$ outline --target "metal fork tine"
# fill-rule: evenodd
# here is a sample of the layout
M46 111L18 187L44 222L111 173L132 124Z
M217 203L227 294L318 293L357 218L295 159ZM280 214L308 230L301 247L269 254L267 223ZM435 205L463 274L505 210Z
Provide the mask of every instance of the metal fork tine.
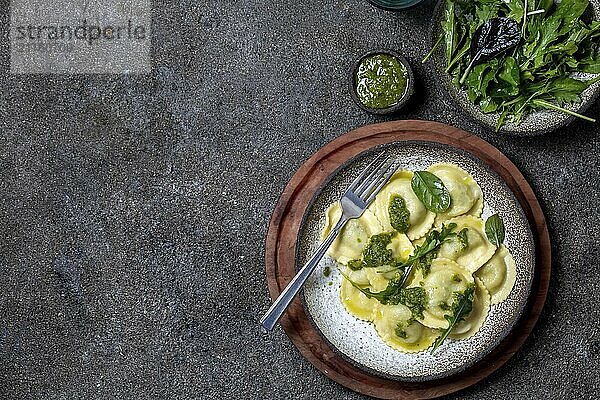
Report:
M367 174L371 174L374 166L381 157L386 153L382 152L377 156L368 164L354 181L350 185L347 190L347 191L351 192L355 192L356 188L366 179ZM375 168L373 172L378 170L382 164L385 160L378 164L377 163L377 168Z
M304 266L297 273L261 319L261 324L265 330L272 330L291 303L309 277L313 272L324 255L337 236L349 220L359 218L367 208L369 204L386 183L395 171L394 163L389 156L384 157L385 152L382 152L369 164L351 184L340 200L342 215L318 249Z
M382 163L377 170L376 170L367 177L355 191L356 195L364 199L371 193L372 188L376 186L376 182L381 178L393 163L388 156Z
M379 182L377 185L371 192L370 190L370 194L365 201L366 205L373 201L376 196L383 187L389 180L396 170L392 163L380 180L377 181Z
M384 172L388 167L385 165L389 165L390 159L389 155L384 159L383 159L371 173L363 179L361 183L353 191L357 196L361 196L365 191L366 188L375 180L383 174L383 170Z

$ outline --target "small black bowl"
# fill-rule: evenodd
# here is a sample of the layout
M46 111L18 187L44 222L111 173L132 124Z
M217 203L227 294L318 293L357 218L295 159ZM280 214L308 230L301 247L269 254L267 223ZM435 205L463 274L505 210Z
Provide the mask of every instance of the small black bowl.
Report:
M398 0L394 1L386 0L368 0L368 2L377 7L384 10L397 12L416 5L424 0L404 0L402 1Z
M406 58L393 50L376 49L368 52L356 60L350 72L349 86L351 95L356 104L363 110L370 113L380 115L387 115L395 113L401 109L408 101L414 92L414 77L413 72ZM360 63L367 57L380 54L389 55L397 59L407 72L407 87L404 94L397 103L387 108L375 109L377 108L370 108L361 102L356 93L356 83L355 79Z

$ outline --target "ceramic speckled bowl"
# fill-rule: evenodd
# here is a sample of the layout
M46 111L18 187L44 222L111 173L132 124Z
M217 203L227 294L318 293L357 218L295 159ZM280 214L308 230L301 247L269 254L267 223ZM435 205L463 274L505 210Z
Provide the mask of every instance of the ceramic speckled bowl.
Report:
M425 381L449 376L468 368L486 355L505 338L518 320L528 300L535 269L535 243L526 217L519 203L511 191L498 175L480 160L461 150L445 145L419 141L393 143L367 151L350 160L335 172L315 196L304 217L298 236L296 265L303 265L320 243L320 233L324 223L324 214L328 205L339 198L349 183L382 148L396 158L398 168L421 170L437 162L454 163L471 173L483 190L485 203L483 214L484 219L497 212L502 216L506 226L506 245L513 255L517 265L517 277L515 285L507 300L497 305L493 305L482 329L470 339L458 341L448 340L432 355L427 351L414 354L404 354L386 346L376 333L372 324L357 319L347 312L339 299L340 275L333 260L326 256L304 287L304 303L307 314L324 339L344 358L360 368L389 379L408 381ZM328 265L333 273L327 278L322 272Z
M519 125L508 122L501 128L499 132L512 134L516 136L533 136L553 131L572 122L576 117L567 114L559 111L541 110L523 117ZM483 114L479 108L470 102L465 91L460 91L452 84L450 75L445 72L446 61L442 44L430 59L434 62L438 81L449 94L456 104L470 116L495 131L499 117L498 113ZM565 107L580 114L585 112L595 101L600 93L600 81L592 85L581 94L581 103ZM431 29L431 47L442 32L440 23L447 0L442 0L436 5L433 15ZM591 17L596 20L600 19L600 0L590 0ZM598 76L593 74L580 74L574 78L583 79L588 79Z

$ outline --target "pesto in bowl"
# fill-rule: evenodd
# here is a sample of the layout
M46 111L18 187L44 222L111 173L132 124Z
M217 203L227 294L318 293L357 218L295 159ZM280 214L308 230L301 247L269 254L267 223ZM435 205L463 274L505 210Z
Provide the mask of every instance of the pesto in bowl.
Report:
M377 50L368 53L359 58L353 67L350 80L352 97L360 108L368 112L376 114L391 114L397 111L405 105L413 91L413 76L409 65L405 58L394 52L386 50Z

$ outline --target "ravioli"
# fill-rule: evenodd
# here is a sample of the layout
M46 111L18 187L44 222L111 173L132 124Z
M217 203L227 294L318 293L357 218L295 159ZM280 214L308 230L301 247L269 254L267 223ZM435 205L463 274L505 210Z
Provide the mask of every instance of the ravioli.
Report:
M435 216L433 212L427 210L414 193L412 189L411 182L413 176L413 172L407 170L403 170L395 173L384 187L379 193L368 209L372 211L381 223L385 231L393 231L394 229L390 223L389 212L389 208L390 200L393 195L397 195L401 196L405 203L406 207L410 214L408 221L410 225L406 233L409 239L413 240L423 236L429 231L434 222Z
M349 220L327 252L338 264L345 277L340 284L340 299L346 311L360 320L371 322L384 343L396 350L405 353L416 353L430 348L443 330L449 328L447 317L452 313L458 293L474 287L472 309L449 333L450 338L460 340L471 338L480 330L487 318L491 306L505 300L515 284L516 274L515 261L505 246L496 247L486 237L484 221L480 218L484 207L482 190L470 174L456 165L440 163L426 169L440 178L450 193L451 205L445 213L435 214L427 210L413 192L411 183L414 173L407 170L397 171L360 218ZM418 246L422 245L433 226L439 231L443 224L456 223L453 234L440 245L433 234L423 257L420 262L435 257L425 277L423 264L414 266L404 288L423 288L396 292L389 291L380 295L382 303L373 298L369 299L361 290L368 289L373 293L385 291L392 279L399 279L400 269L389 268L399 259L406 262ZM325 227L321 233L324 240L343 214L340 203L336 201L327 208ZM363 260L358 262L347 265L352 260ZM400 234L394 227L406 232ZM402 304L389 304L401 300Z
M366 272L369 284L375 292L379 292L385 290L391 278L395 275L395 271L388 273L383 273L387 267L383 267L369 268L363 268Z
M401 352L408 353L412 353L425 350L431 346L439 334L438 331L424 326L412 318L412 313L406 306L400 304L396 305L380 305L373 316L373 320L376 331L383 341L389 346Z
M479 218L468 215L465 215L448 220L445 224L456 223L457 227L453 231L457 233L466 228L467 241L466 245L457 237L453 237L441 245L438 253L438 257L452 259L469 271L471 274L475 272L493 256L496 249L496 246L489 242L485 233L484 222Z
M472 309L465 319L455 324L449 336L454 339L466 339L476 334L480 330L486 319L490 309L490 295L485 286L479 278L475 277L475 288Z
M399 258L405 261L409 258L410 254L414 251L414 247L412 243L409 239L405 234L396 233L391 239L391 243L387 246L392 250L392 256L395 258Z
M347 279L343 278L341 282L340 291L340 299L346 310L352 315L359 319L366 321L372 321L374 312L378 308L380 303L376 300L367 298L364 294L353 286ZM369 281L366 268L356 271L352 271L351 269L346 267L344 273L349 276L350 279L362 287L369 287Z
M377 300L368 298L351 284L347 279L343 279L340 295L342 302L348 311L360 319L371 321L371 312L381 304ZM390 267L386 266L379 267L365 267L359 270L354 271L347 267L344 273L355 283L364 288L370 288L372 291L377 292L385 290L390 280L396 273L395 271L384 273ZM393 258L399 257L405 261L413 250L412 244L404 234L396 234L388 246L392 251Z
M327 252L329 256L339 263L344 264L351 260L360 258L363 249L371 236L383 232L383 228L381 224L371 211L365 210L361 217L356 219L350 219L337 237L333 242ZM335 202L330 205L326 212L326 219L324 228L321 235L323 241L341 217L342 213L341 207L339 202Z
M444 184L448 190L451 199L450 206L447 211L436 215L435 225L438 226L447 219L468 213L469 214L479 217L483 209L483 195L480 187L470 174L456 165L443 163L439 163L431 166L426 170L437 176Z
M446 329L450 325L444 317L449 311L454 299L453 292L461 292L467 289L469 285L474 283L474 279L470 273L455 262L449 259L442 258L438 258L432 261L430 272L420 283L425 290L427 295L427 302L426 307L423 313L424 318L420 321L422 324L431 328Z
M483 283L490 293L492 304L497 304L505 300L511 292L516 280L516 264L511 254L505 246L501 245L491 259L478 270L475 274Z

